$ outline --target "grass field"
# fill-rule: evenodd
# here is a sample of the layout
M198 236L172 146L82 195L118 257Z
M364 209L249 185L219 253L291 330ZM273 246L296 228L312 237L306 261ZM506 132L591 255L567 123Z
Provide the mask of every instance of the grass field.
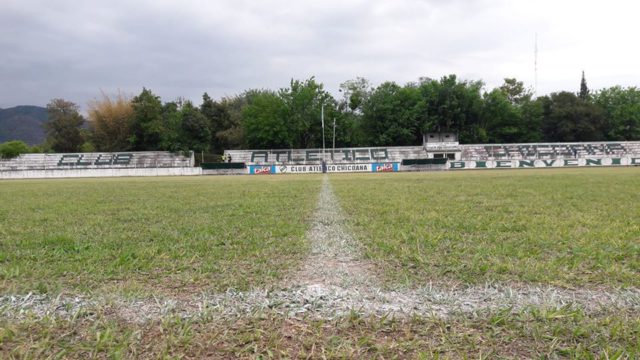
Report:
M273 282L305 257L307 249L304 235L317 199L320 183L320 177L309 176L292 178L212 177L184 178L83 179L37 181L4 181L0 183L0 269L0 292L5 293L25 293L31 291L42 293L112 291L136 294L175 294L232 288L243 290Z
M225 315L205 307L190 314L169 311L143 321L131 311L149 308L162 299L181 301L199 294L223 295L228 288L243 292L256 288L271 291L308 262L313 248L308 237L314 221L330 221L314 213L323 184L321 175L284 176L0 181L0 358L150 358L576 358L640 358L640 297L632 298L624 307L610 306L594 310L570 302L564 305L490 306L470 311L452 310L447 315L425 314L401 317L360 314L357 303L349 316L286 315L272 304L243 314ZM362 256L369 260L386 288L397 289L399 297L432 282L439 286L481 288L486 281L517 289L522 285L557 287L565 291L588 289L605 297L623 288L635 292L640 286L640 168L617 169L573 169L382 174L331 174L328 178L343 212L344 223L334 224L329 236L339 235L343 225L362 246ZM34 299L27 293L44 294L36 301L51 302L60 295L70 300L79 295L87 305L71 316L56 305L51 313L11 308L14 295L26 303ZM298 299L302 308L314 300ZM89 302L109 295L107 302ZM286 293L297 297L299 288Z
M310 318L292 319L268 312L244 318L192 320L169 316L162 321L140 324L123 322L101 313L91 317L63 320L50 318L8 324L0 319L0 354L7 358L110 358L114 359L129 358L155 359L159 358L226 359L236 358L257 359L278 358L365 359L496 359L550 358L591 359L634 359L640 354L640 319L637 313L620 312L614 315L587 315L577 309L533 309L515 313L508 310L482 312L470 317L460 316L447 318L417 317L406 319L363 317L356 314L335 320L323 320Z
M640 170L633 168L618 169L583 169L426 173L404 173L387 176L357 175L332 176L331 181L354 230L367 249L366 255L380 263L390 281L419 285L429 281L452 281L464 283L480 283L488 281L541 283L569 287L585 286L640 287L640 191Z

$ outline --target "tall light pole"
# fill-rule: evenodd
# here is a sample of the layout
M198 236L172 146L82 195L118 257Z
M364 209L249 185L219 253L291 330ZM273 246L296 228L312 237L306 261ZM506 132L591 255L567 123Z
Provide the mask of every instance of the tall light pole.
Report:
M335 133L336 125L335 116L333 119L333 139L332 156L332 161L335 154Z
M322 155L323 163L325 160L325 137L324 114L324 106L322 103L321 108L321 113L322 131L322 136L323 146Z

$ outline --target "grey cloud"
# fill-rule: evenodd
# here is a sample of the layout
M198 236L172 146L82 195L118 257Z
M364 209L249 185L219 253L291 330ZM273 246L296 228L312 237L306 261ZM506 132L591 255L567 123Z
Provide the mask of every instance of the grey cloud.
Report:
M0 7L0 108L21 104L45 104L53 97L64 97L83 106L103 90L109 93L121 90L135 95L144 85L169 101L181 95L198 103L204 90L215 97L231 95L250 88L277 88L287 86L290 79L314 76L334 92L341 82L359 76L367 77L374 83L390 80L401 83L417 80L420 76L439 77L451 73L474 80L482 79L490 86L499 85L503 77L516 77L531 85L533 81L533 38L537 31L541 40L539 56L542 92L573 88L579 80L581 67L589 65L596 71L594 85L611 86L622 80L624 86L640 80L630 61L620 63L617 69L608 69L604 60L591 53L583 37L592 35L593 46L601 46L628 58L639 54L623 46L624 41L608 44L593 31L576 35L580 22L571 12L574 7L549 0L513 2L502 0L426 0L287 1L283 0L153 1L25 1L5 0ZM580 8L584 20L598 15L597 3L567 1ZM592 58L588 64L580 64L579 55L586 53ZM614 21L619 11L606 14L607 21ZM633 7L620 2L619 7ZM575 75L570 67L575 62Z

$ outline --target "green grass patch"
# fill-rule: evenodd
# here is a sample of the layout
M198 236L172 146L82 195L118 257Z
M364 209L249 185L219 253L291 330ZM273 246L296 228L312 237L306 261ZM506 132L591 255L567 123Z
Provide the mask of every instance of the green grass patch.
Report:
M305 235L321 184L320 176L291 176L285 177L235 177L83 179L35 181L0 181L0 293L9 293L74 291L118 291L135 294L161 292L180 294L205 290L245 289L270 283L280 278L287 269L295 268L308 250Z
M384 268L389 280L418 285L429 281L452 280L467 283L479 283L487 281L530 282L570 287L581 286L639 287L640 280L640 168L609 169L569 169L506 171L469 171L434 173L407 173L384 175L331 175L331 182L353 230L366 247L366 256L375 260Z
M417 317L410 319L379 318L354 315L333 320L293 319L270 313L232 319L203 319L193 320L171 317L145 324L128 323L98 312L89 317L80 316L69 320L49 318L14 323L0 320L0 358L248 358L252 359L283 358L353 359L366 358L448 358L510 359L533 358L614 359L637 358L640 354L640 313L627 311L589 315L572 308L550 309L533 308L515 312L504 310L487 311L471 315L454 315L446 319Z

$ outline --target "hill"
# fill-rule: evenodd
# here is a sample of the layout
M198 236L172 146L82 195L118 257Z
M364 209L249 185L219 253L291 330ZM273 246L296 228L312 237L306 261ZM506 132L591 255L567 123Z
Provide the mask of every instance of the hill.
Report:
M5 109L0 109L0 142L12 140L21 140L30 145L36 145L42 143L46 137L44 129L42 125L47 119L47 112L46 108L37 106L18 106Z

